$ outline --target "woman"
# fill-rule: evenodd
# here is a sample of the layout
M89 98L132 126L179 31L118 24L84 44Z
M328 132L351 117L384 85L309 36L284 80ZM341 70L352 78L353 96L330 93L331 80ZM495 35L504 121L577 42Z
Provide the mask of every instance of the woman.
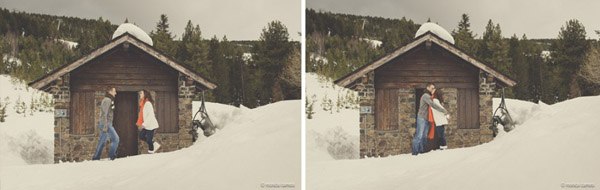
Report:
M150 92L146 90L139 91L140 105L138 117L136 124L141 131L139 136L141 140L145 141L148 145L148 153L152 154L156 152L160 148L160 144L153 141L155 131L159 126L157 120L155 116L154 108L153 106L154 100Z
M445 127L448 123L449 117L449 115L443 113L433 108L432 113L435 125L435 135L434 142L437 146L433 149L441 149L443 150L447 148L447 146L445 136ZM440 90L434 90L434 96L433 103L439 107L443 107L441 103L442 102L444 102L443 92Z

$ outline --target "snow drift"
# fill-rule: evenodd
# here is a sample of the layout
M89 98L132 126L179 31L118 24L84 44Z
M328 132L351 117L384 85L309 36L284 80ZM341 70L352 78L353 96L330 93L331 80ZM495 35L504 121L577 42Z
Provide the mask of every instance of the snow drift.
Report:
M438 36L452 44L456 43L455 42L454 38L452 36L447 30L440 26L434 23L430 22L425 22L427 23L422 24L415 34L415 37L417 37L429 31L430 31Z
M507 134L500 130L500 134L491 142L473 147L435 151L417 156L406 154L381 158L351 159L338 159L324 146L319 146L319 142L353 142L352 146L358 151L358 110L351 109L330 113L316 109L315 118L307 120L307 159L306 163L307 189L558 189L570 185L600 185L600 150L596 147L600 142L600 116L600 96L582 97L551 105L539 104L518 100L506 99L506 104L517 125L515 129ZM327 95L332 96L331 84L326 80L316 81L316 75L307 74L307 93L319 96ZM332 131L343 129L348 140L342 140L334 135L327 135ZM500 99L494 98L494 109L498 106Z
M142 41L150 45L151 46L153 46L153 42L151 38L144 30L133 24L129 23L124 23L120 25L119 25L117 29L115 31L112 36L112 40L113 39L125 33L127 33L131 34Z

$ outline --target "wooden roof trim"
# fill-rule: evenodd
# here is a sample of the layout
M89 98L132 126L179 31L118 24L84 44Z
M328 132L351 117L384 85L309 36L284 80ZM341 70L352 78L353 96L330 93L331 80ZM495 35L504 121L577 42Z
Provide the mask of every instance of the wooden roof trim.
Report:
M34 81L28 84L32 87L37 89L41 89L65 74L70 72L90 61L105 53L119 45L123 43L127 42L141 49L150 55L161 61L165 63L176 70L190 77L197 82L202 85L209 89L213 89L217 87L215 84L202 77L198 74L191 70L177 63L161 53L157 51L149 45L136 38L129 33L125 33L112 41L105 45L82 57L74 62L57 69L49 74Z
M486 72L491 74L502 82L510 86L514 86L517 82L498 72L492 68L486 65L472 57L466 54L456 47L448 42L440 38L431 32L428 32L423 35L419 36L416 40L402 47L387 55L380 58L375 61L364 66L358 69L335 81L336 84L344 87L348 87L352 82L357 80L361 77L372 71L395 58L405 53L423 43L428 41L433 42L437 44L443 48L449 51L455 55L480 69Z

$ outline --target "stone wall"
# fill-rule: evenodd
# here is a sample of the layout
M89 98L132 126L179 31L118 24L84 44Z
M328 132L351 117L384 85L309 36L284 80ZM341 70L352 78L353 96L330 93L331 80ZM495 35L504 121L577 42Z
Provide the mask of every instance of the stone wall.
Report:
M492 122L493 116L493 96L496 91L496 85L495 78L488 74L480 70L479 84L480 82L479 91L479 95L480 121L480 144L490 142L493 138Z
M55 103L55 110L66 110L66 118L55 113L54 134L55 139L54 144L54 163L63 162L91 160L97 146L100 130L94 125L94 134L78 135L72 134L70 128L70 96L69 73L59 79L53 82L48 91L53 95ZM178 81L178 104L179 118L178 122L179 128L179 133L157 133L154 139L162 145L158 152L167 152L181 149L192 145L192 136L188 133L191 129L192 117L192 102L196 92L196 88L193 80L180 74ZM100 111L99 104L104 97L105 93L103 90L94 92L96 109L94 115L95 119L94 124L98 123L98 116ZM148 146L143 142L138 140L138 154L147 154ZM109 146L105 146L102 154L102 158L107 158Z
M359 96L360 112L360 143L359 147L360 151L360 157L363 158L366 156L370 157L375 155L377 153L375 151L376 143L374 139L375 133L374 129L375 123L374 113L375 113L374 107L375 103L374 100L375 95L374 80L374 72L372 71L358 80L354 88L358 92Z
M415 88L398 89L399 127L397 130L377 130L375 126L375 96L374 75L372 72L358 80L354 88L359 93L360 107L371 107L371 113L364 113L361 109L360 118L360 154L361 158L370 157L378 157L408 153L411 152L412 139L414 135L416 123L415 102L420 97L415 97ZM491 141L493 138L493 132L491 129L492 110L493 112L492 99L496 86L494 78L480 71L479 84L479 93L480 127L476 129L459 129L457 126L457 117L458 103L457 105L458 92L458 88L443 88L445 98L444 107L448 110L451 117L445 131L447 142L449 148L470 147Z

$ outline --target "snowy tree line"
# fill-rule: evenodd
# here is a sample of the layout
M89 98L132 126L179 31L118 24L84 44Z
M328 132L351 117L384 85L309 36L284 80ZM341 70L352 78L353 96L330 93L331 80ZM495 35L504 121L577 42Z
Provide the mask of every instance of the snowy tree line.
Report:
M210 80L217 83L219 87L213 91L209 91L207 95L208 101L230 104L238 106L242 104L248 107L255 107L277 101L300 98L300 43L291 41L287 29L280 21L273 21L266 24L259 39L254 41L229 41L226 36L220 37L214 36L209 39L203 36L199 25L194 25L191 20L187 22L184 32L179 39L169 31L169 23L167 15L160 15L156 27L149 34L153 39L155 48L181 62L190 66ZM36 79L64 64L69 63L110 41L112 34L117 26L102 18L96 20L28 13L0 9L0 74L8 74L28 82ZM63 40L77 43L75 47L67 45ZM244 58L243 54L250 54L251 58Z
M515 33L509 38L503 37L500 24L489 20L481 37L474 33L470 28L469 15L463 14L455 29L451 31L457 47L494 67L501 72L518 81L518 85L506 89L507 97L537 102L541 101L549 103L554 103L581 96L598 95L600 91L598 75L599 61L598 50L600 34L591 34L592 39L586 39L585 27L577 19L566 21L564 26L559 29L559 35L554 39L528 39L525 33L519 36ZM385 54L412 41L419 25L407 18L393 19L377 17L351 15L317 11L308 8L307 13L307 39L306 68L307 72L315 72L336 79ZM382 41L381 47L373 47L361 38Z

